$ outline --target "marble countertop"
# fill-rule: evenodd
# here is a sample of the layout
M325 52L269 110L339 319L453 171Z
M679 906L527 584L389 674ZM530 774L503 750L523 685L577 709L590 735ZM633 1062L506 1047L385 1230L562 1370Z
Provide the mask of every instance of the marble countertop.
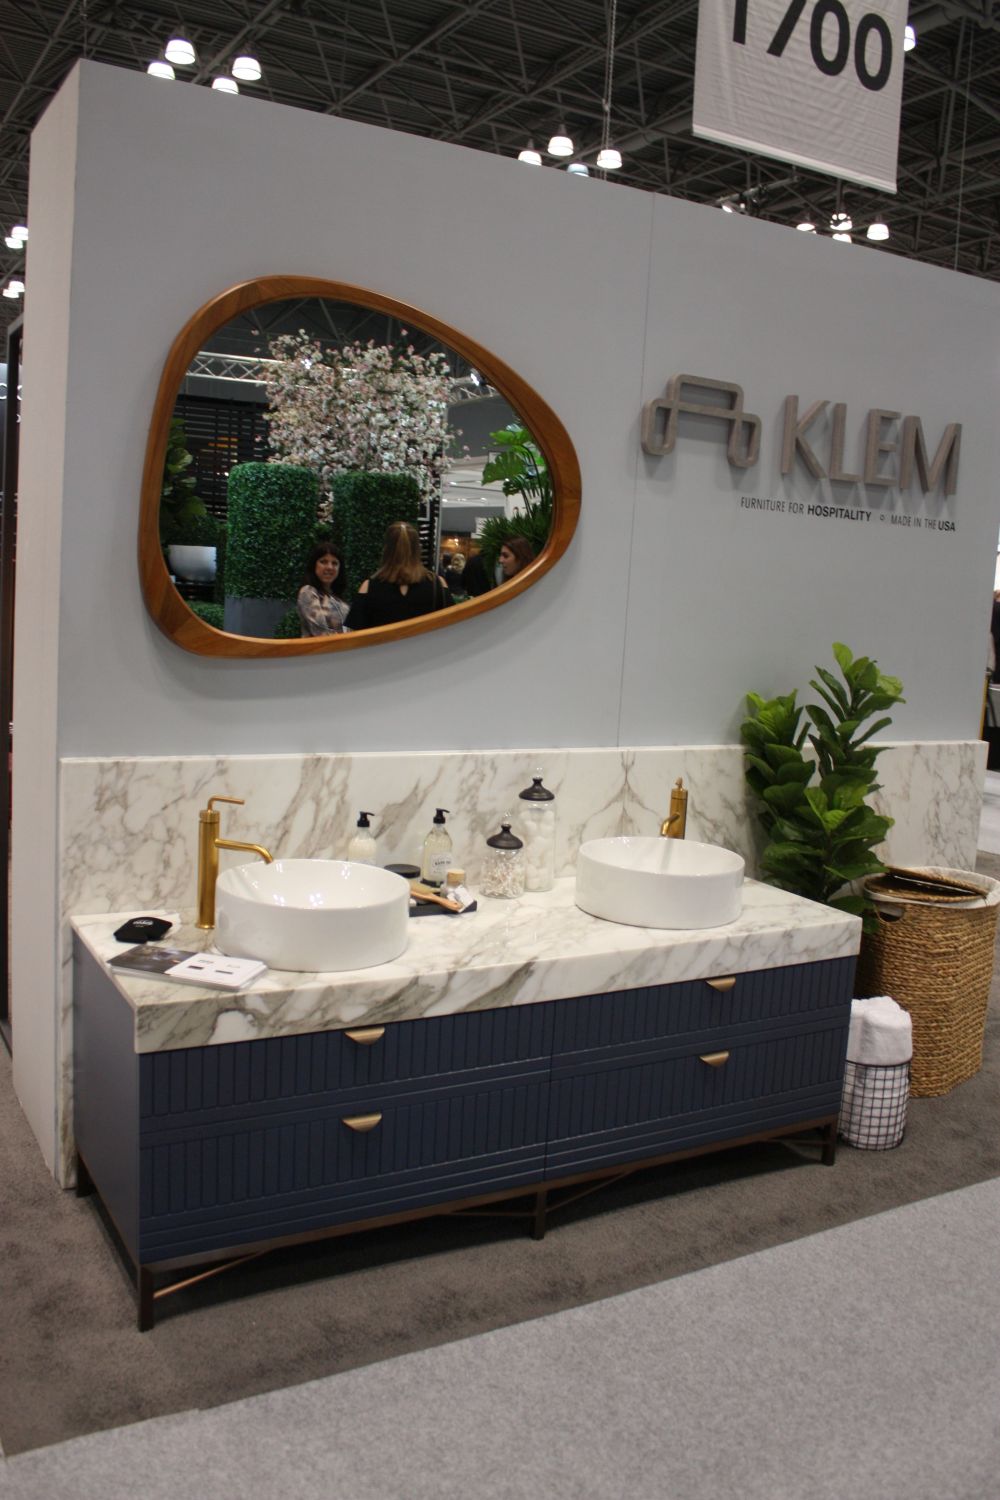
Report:
M645 929L604 921L584 913L574 905L575 878L562 877L552 890L511 900L480 898L476 913L411 919L408 951L393 962L365 970L318 974L269 970L244 990L232 993L106 970L134 1014L136 1052L149 1052L297 1034L495 1008L850 956L859 952L861 920L754 881L745 881L743 912L733 924L699 931ZM130 945L115 942L113 933L134 911L75 917L72 924L78 940L103 962ZM212 946L186 913L165 939L170 946L197 951Z

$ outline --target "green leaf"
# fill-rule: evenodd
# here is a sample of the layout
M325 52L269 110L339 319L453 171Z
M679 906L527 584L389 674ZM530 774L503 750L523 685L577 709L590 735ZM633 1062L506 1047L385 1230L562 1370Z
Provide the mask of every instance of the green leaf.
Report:
M812 762L800 759L794 762L789 762L780 767L776 774L775 779L778 784L783 784L787 782L796 781L803 785L809 781L814 773L815 767Z
M849 698L842 685L832 673L818 665L814 669L822 680L834 701L843 712L847 712L849 707ZM814 680L810 685L817 691L822 693L822 690Z
M765 754L770 765L777 768L789 765L800 765L802 761L801 753L793 747L780 744L769 744L766 749Z
M853 657L851 652L847 646L839 642L834 642L832 648L835 658L846 678L853 662Z
M778 813L788 813L792 811L801 803L803 796L803 791L801 786L798 782L768 787L763 794L765 802Z

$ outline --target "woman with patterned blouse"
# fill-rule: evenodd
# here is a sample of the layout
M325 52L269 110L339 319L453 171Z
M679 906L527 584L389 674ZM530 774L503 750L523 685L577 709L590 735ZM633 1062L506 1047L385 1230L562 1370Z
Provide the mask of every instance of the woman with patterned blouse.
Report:
M302 636L314 636L342 633L349 606L344 596L345 581L342 556L339 550L331 541L323 540L313 547L306 566L306 582L298 593L297 604Z

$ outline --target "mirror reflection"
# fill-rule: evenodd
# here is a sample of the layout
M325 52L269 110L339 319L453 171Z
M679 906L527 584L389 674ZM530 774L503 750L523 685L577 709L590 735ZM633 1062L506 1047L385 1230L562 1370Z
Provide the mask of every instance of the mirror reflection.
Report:
M157 528L173 586L195 614L212 627L239 636L283 640L354 633L435 613L499 588L539 556L550 535L553 515L553 482L540 446L518 413L460 353L384 311L322 297L298 297L254 307L210 334L187 368L171 412Z

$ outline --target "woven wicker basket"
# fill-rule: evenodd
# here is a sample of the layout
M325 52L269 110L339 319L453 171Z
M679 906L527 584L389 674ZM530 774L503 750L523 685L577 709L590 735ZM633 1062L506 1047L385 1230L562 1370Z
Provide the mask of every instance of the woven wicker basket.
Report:
M910 1012L913 1030L912 1096L940 1096L976 1073L981 1067L984 1029L994 958L994 944L1000 899L1000 882L966 872L935 871L926 873L961 874L981 887L985 904L970 908L920 902L887 901L872 892L880 919L878 932L863 937L857 972L855 993L860 997L888 994Z

